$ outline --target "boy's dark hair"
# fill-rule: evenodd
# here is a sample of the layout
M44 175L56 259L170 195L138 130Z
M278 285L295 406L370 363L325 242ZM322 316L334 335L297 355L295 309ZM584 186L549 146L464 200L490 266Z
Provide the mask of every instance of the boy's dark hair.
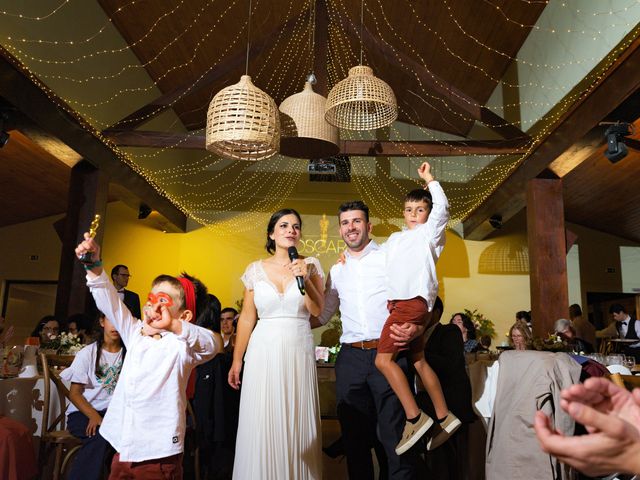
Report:
M295 215L297 218L300 226L300 230L302 230L302 220L299 213L293 209L281 209L273 214L270 219L267 226L266 242L265 247L268 253L273 254L276 248L275 241L270 238L270 236L274 231L276 223L284 216L289 215Z
M217 297L211 294L206 294L206 304L200 309L198 309L198 314L194 324L214 331L215 332L220 333L220 324L221 304Z
M94 371L97 378L103 377L104 373L100 365L102 347L104 340L104 328L100 324L100 320L105 317L104 313L98 310L94 322L94 327L91 329L96 332L96 357ZM121 367L122 367L126 353L126 348L121 339L120 342L122 348Z
M623 305L616 303L617 304L612 304L609 309L609 312L610 314L617 313L617 314L622 312L627 313L628 313Z
M433 204L431 195L429 191L424 189L414 189L407 193L405 197L404 202L412 201L416 202L423 201L428 205L429 211L431 211Z
M581 307L577 304L572 304L569 308L569 312L570 318L574 318L578 316L582 316L582 312Z
M232 312L234 316L234 317L238 315L238 311L234 308L230 307L225 307L225 308L221 310L220 315L224 313Z
M203 312L210 307L210 302L208 296L208 290L206 286L197 278L190 275L183 271L180 275L181 276L191 281L194 286L196 299L196 312L191 312L199 317L201 312ZM182 292L182 285L180 289ZM184 291L183 296L184 298ZM218 309L219 312L219 306Z
M338 212L338 219L340 216L340 214L348 211L359 210L365 212L365 219L368 224L369 220L369 209L367 205L363 201L359 200L353 200L355 201L350 201L342 203L339 207Z
M516 316L516 319L525 321L527 323L531 323L531 317L530 312L526 311L518 311L515 316Z

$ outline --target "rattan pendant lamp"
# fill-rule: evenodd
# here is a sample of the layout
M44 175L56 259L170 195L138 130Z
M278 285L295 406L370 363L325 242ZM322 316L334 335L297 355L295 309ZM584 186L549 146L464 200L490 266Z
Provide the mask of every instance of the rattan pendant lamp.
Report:
M280 153L290 157L314 159L333 156L339 153L339 140L338 129L328 123L325 118L326 97L314 92L312 86L315 82L315 76L312 70L314 62L313 53L315 49L315 1L311 0L309 8L310 18L309 48L312 53L310 57L310 73L302 91L287 98L280 105L280 110L285 116L282 123L282 133L280 143Z
M398 110L396 98L390 86L382 80L376 77L370 67L362 65L363 47L364 0L361 1L360 65L351 68L347 78L337 83L328 95L326 108L325 119L331 124L339 128L351 130L371 130L381 128L389 125L398 117Z
M272 98L253 84L248 73L251 17L252 9L251 0L249 0L249 15L246 66L245 73L237 84L224 88L214 96L208 108L206 126L206 149L222 157L235 160L248 160L255 161L269 158L278 152L280 137L280 120L277 106Z

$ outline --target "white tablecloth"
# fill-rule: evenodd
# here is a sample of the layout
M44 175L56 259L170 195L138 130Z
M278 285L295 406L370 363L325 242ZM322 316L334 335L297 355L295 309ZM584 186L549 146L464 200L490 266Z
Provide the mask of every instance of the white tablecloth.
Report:
M472 390L472 403L475 411L481 419L486 430L493 411L493 408L497 390L497 385L499 370L499 362L496 360L479 360L468 365L468 369Z

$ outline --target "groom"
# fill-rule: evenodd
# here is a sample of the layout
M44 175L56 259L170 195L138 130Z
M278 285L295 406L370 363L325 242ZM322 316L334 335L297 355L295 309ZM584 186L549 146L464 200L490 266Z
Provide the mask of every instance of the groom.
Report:
M339 225L340 235L346 244L345 261L332 267L326 283L324 310L318 318L313 320L316 326L326 324L339 308L342 324L341 349L336 362L336 399L350 479L374 479L374 474L371 454L372 438L377 435L386 452L390 479L414 479L418 474L419 457L415 449L400 456L396 455L395 448L404 428L405 418L401 404L385 378L375 366L378 340L388 315L385 279L385 257L377 243L369 238L371 229L368 206L361 201L342 203L339 209ZM396 341L400 344L405 344L423 332L417 325L405 324L398 327L391 327ZM397 362L408 377L409 373L407 358L401 355ZM379 458L379 464L385 463Z

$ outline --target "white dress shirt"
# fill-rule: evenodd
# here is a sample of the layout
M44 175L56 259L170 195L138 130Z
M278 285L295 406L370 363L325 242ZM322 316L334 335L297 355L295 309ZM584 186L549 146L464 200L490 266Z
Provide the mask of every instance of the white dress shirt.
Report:
M345 264L336 264L331 269L327 281L325 292L325 304L322 314L318 317L321 323L326 324L340 307L342 327L341 343L351 343L368 340L378 339L388 315L385 267L385 255L373 239L358 256L353 256L349 251L345 249Z
M104 272L91 280L87 275L87 283L99 309L117 329L127 350L121 374L99 432L120 454L120 462L138 462L171 456L183 452L185 428L186 388L190 373L195 366L212 358L216 348L212 332L187 322L182 322L182 331L179 336L169 332L158 339L141 334L143 322L135 319L120 299L115 289Z
M436 273L436 263L445 245L446 233L446 226L449 219L449 207L447 199L438 181L432 181L427 185L432 197L433 205L426 223L418 225L413 229L406 229L400 232L393 233L382 247L386 254L386 263L388 300L405 300L420 296L426 300L431 311L438 292L438 283Z

